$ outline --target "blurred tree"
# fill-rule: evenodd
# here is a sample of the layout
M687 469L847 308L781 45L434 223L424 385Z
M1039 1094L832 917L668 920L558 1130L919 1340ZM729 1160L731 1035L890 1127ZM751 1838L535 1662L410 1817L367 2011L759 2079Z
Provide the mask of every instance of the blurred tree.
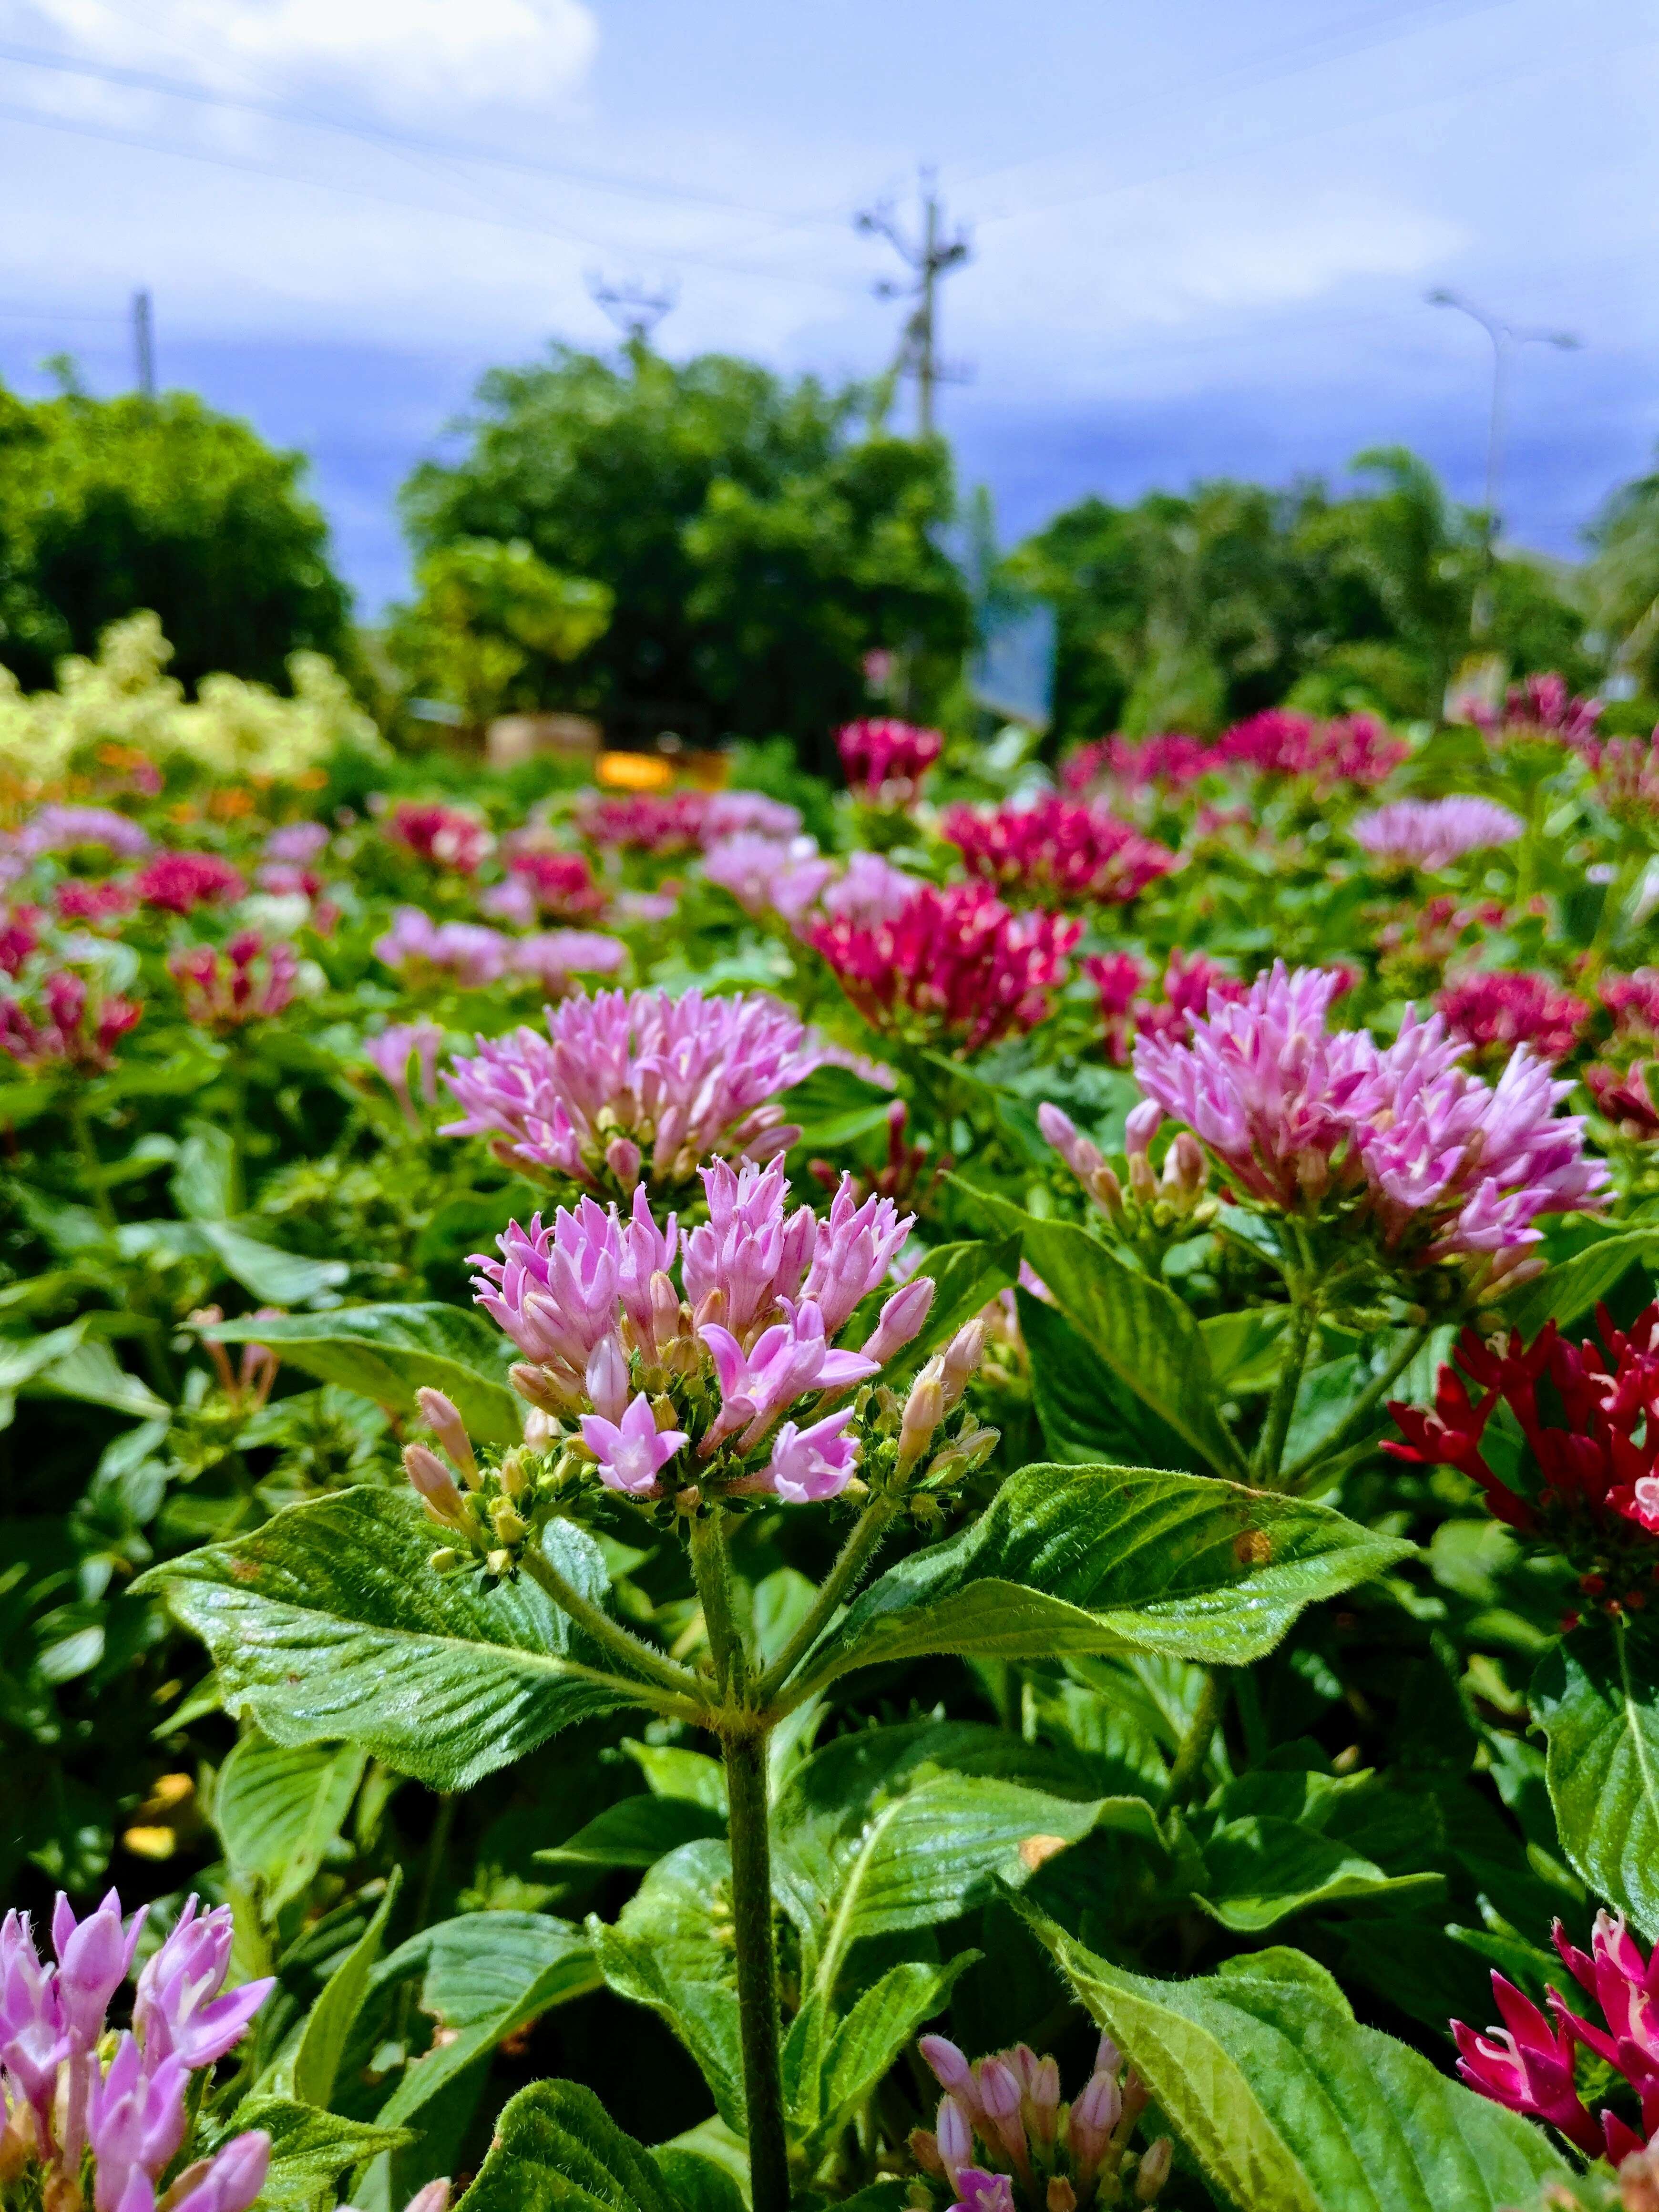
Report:
M1650 473L1614 492L1588 534L1594 552L1583 575L1587 612L1603 644L1607 665L1615 674L1634 679L1641 694L1659 695L1659 473Z
M951 473L943 447L860 434L866 407L858 387L830 392L811 377L787 383L753 362L714 355L675 366L635 347L621 364L561 346L545 365L494 371L483 380L468 452L456 465L427 464L405 487L403 512L417 549L428 553L459 538L523 539L553 570L596 580L615 596L611 626L565 669L532 661L525 679L543 681L544 702L610 709L650 702L684 702L703 711L714 729L753 738L783 732L815 754L830 726L863 703L862 656L874 647L904 648L925 680L936 666L953 666L968 632L966 592L931 532L951 512Z
M426 554L417 568L418 599L392 611L386 630L386 650L410 686L459 708L471 727L481 728L510 703L534 704L534 692L520 699L516 687L533 660L572 661L604 633L610 618L612 595L604 585L559 574L542 562L526 541L463 538Z
M215 413L190 394L93 399L65 376L59 397L28 403L0 388L0 658L28 689L48 686L59 656L92 652L106 625L142 608L155 611L174 648L173 672L192 688L209 672L221 672L286 688L286 659L297 649L339 656L348 641L348 593L328 564L327 527L320 510L298 490L303 458L271 450L244 423Z

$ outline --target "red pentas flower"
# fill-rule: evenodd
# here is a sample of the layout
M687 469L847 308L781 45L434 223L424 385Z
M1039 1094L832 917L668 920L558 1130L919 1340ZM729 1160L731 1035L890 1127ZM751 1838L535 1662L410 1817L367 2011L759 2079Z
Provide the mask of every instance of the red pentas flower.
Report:
M1116 735L1087 743L1069 757L1060 769L1060 782L1069 793L1081 797L1102 783L1114 783L1127 790L1181 788L1192 783L1218 765L1212 745L1197 737L1167 732L1137 739Z
M292 946L281 941L268 945L259 932L249 930L232 937L222 951L208 945L179 949L168 958L168 970L180 991L188 1018L198 1026L225 1030L279 1015L294 998L300 963Z
M401 801L392 809L383 825L387 836L428 864L468 874L473 873L493 847L494 841L486 825L470 812L441 805Z
M230 863L213 854L185 851L161 853L136 873L131 885L142 903L184 916L199 906L226 904L240 898L247 888L242 875Z
M943 752L943 733L892 718L866 718L844 726L837 731L836 741L849 789L865 805L899 808L910 804L919 793L924 778Z
M1228 975L1202 953L1186 954L1178 949L1172 952L1162 981L1162 999L1142 995L1152 979L1138 957L1127 952L1086 956L1079 964L1098 989L1107 1057L1116 1066L1127 1065L1133 1038L1137 1035L1180 1041L1188 1035L1193 1018L1205 1014L1213 997L1221 1002L1237 1002L1247 995L1248 985Z
M83 977L60 970L46 977L33 1008L16 998L0 998L0 1048L33 1073L52 1069L72 1069L90 1073L101 1073L112 1063L114 1044L142 1019L143 1006L115 994L94 996Z
M581 854L526 848L512 852L507 861L510 874L526 885L541 915L571 922L589 919L604 910L608 900L605 888L596 882L587 858Z
M878 1030L918 1042L945 1042L969 1054L1017 1031L1029 1030L1045 1017L1083 925L1042 910L1016 915L981 883L939 888L924 884L892 918L867 926L838 915L811 928L807 939L829 963L855 1006Z
M1578 1572L1582 1593L1611 1614L1644 1607L1659 1565L1659 1302L1638 1316L1627 1332L1618 1330L1604 1306L1596 1309L1599 1336L1570 1343L1551 1321L1528 1347L1513 1333L1499 1350L1467 1329L1456 1347L1458 1367L1440 1368L1433 1410L1396 1402L1389 1408L1405 1440L1382 1448L1410 1463L1453 1466L1480 1484L1492 1513L1522 1534L1536 1535L1562 1553ZM1498 1405L1507 1406L1522 1431L1534 1465L1520 1490L1498 1478L1482 1451L1485 1431ZM1468 1382L1485 1395L1473 1399Z
M1458 2072L1473 2088L1508 2109L1547 2121L1590 2158L1604 2154L1615 2166L1659 2136L1659 1951L1644 1960L1621 1915L1597 1914L1588 1954L1570 1943L1559 1919L1551 1930L1556 1948L1574 1978L1601 2009L1604 2027L1576 2014L1556 1988L1547 1990L1553 2021L1499 1972L1492 1974L1493 1993L1505 2027L1479 2035L1460 2021L1450 2022L1459 2054ZM1630 2086L1639 2112L1639 2129L1607 2108L1594 2119L1579 2095L1575 2079L1575 2045L1590 2051Z
M969 872L1019 896L1041 902L1126 903L1175 866L1175 854L1102 809L1048 794L1028 807L1005 806L988 814L962 805L947 809L941 823L942 835L958 848Z
M88 923L95 926L125 919L137 902L131 885L116 878L96 884L72 878L59 883L53 895L58 919L67 923Z
M1445 1017L1449 1030L1472 1045L1477 1058L1505 1057L1516 1044L1529 1043L1536 1055L1553 1063L1565 1058L1573 1049L1592 1011L1589 1002L1558 987L1548 976L1532 973L1492 971L1471 975L1448 984L1436 997L1435 1005Z
M31 905L21 904L0 914L0 970L15 978L40 944L39 926L41 910Z
M1410 748L1375 716L1363 714L1322 722L1310 715L1275 708L1256 714L1224 732L1212 750L1215 763L1237 765L1256 773L1309 779L1322 789L1346 782L1369 787L1381 783L1407 757Z

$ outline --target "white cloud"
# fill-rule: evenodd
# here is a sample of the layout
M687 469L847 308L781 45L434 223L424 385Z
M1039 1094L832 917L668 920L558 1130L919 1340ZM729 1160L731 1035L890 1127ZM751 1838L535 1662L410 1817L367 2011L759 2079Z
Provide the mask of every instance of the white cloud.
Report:
M597 46L597 24L585 0L30 0L29 13L88 56L101 62L174 73L183 67L206 86L246 92L254 88L335 85L387 112L455 114L469 105L538 107L567 99L582 84Z

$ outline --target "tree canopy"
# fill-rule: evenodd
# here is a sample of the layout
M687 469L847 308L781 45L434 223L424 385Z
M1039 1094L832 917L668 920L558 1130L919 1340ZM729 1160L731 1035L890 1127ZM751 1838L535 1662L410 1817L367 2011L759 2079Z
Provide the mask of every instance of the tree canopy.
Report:
M62 655L92 653L104 628L138 609L153 610L174 648L173 672L191 688L213 671L284 686L288 656L298 650L338 655L348 637L349 595L329 563L327 522L300 486L304 458L270 448L247 424L215 412L189 393L98 400L75 390L32 403L0 388L0 659L27 689L47 685Z

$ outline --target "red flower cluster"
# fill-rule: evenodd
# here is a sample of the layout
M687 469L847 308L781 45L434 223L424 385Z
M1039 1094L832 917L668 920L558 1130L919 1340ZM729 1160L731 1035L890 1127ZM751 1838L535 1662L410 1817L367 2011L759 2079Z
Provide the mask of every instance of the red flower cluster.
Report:
M1042 910L1017 915L981 884L922 886L893 918L865 927L848 917L831 917L809 932L809 940L828 962L855 1006L878 1030L920 1042L946 1042L969 1054L1039 1022L1049 1011L1051 990L1065 978L1067 958L1083 925Z
M98 884L71 878L59 884L53 896L58 919L65 923L89 923L94 926L124 920L137 902L131 885L114 878Z
M1600 1338L1568 1343L1550 1322L1528 1348L1512 1335L1500 1352L1466 1329L1456 1351L1462 1376L1451 1366L1441 1367L1433 1411L1396 1402L1389 1408L1406 1440L1382 1448L1405 1462L1456 1468L1480 1484L1492 1513L1522 1534L1536 1534L1563 1553L1577 1571L1582 1593L1610 1614L1643 1607L1659 1566L1659 1302L1621 1333L1604 1307L1596 1309ZM1499 1403L1507 1405L1522 1431L1535 1465L1535 1479L1524 1498L1496 1474L1481 1451L1485 1428ZM1540 1408L1541 1385L1547 1385L1555 1404ZM1463 1376L1486 1395L1474 1403Z
M1120 735L1094 741L1079 748L1061 768L1061 780L1065 788L1074 795L1085 794L1097 781L1109 779L1131 789L1163 787L1179 789L1194 781L1218 765L1215 750L1206 741L1181 732L1158 733L1137 741Z
M1003 807L988 815L960 805L948 809L941 823L942 835L959 848L969 872L1024 897L1042 902L1127 903L1175 866L1175 854L1104 811L1049 794L1028 808Z
M188 1018L198 1026L223 1031L281 1014L294 997L300 963L291 945L280 941L268 946L258 931L245 931L232 938L222 950L203 945L183 949L169 957L168 970L180 991Z
M144 904L180 915L187 915L200 905L228 903L243 896L247 887L242 875L233 865L212 854L184 851L162 853L145 865L132 879L132 890Z
M1437 994L1434 1003L1453 1033L1468 1042L1479 1058L1505 1058L1517 1044L1528 1043L1537 1056L1554 1064L1565 1058L1574 1048L1593 1010L1587 1001L1556 986L1548 976L1533 973L1489 971L1471 975L1449 984Z
M1621 737L1605 738L1594 736L1578 741L1577 748L1589 767L1603 804L1616 818L1643 820L1659 810L1659 731L1658 727L1649 738Z
M1647 1062L1659 1055L1659 971L1643 969L1629 975L1610 974L1601 979L1597 993L1602 1007L1613 1016L1613 1027L1596 1061L1584 1069L1583 1079L1600 1113L1631 1141L1646 1143L1659 1136L1659 1104L1651 1095Z
M440 805L402 801L394 806L384 824L386 836L430 865L471 875L493 848L493 840L486 825L469 812Z
M1450 2023L1459 2054L1458 2071L1471 2087L1507 2109L1547 2121L1589 2157L1605 2156L1616 2166L1659 2134L1659 1950L1644 1960L1621 1915L1597 1914L1589 1954L1571 1945L1559 1920L1551 1931L1556 1948L1575 1979L1600 2008L1607 2026L1599 2027L1573 2013L1558 1990L1549 1987L1547 1999L1554 2022L1500 1973L1492 1975L1493 1993L1505 2027L1479 2036L1460 2021ZM1628 2083L1639 2102L1640 2132L1609 2109L1595 2120L1578 2095L1574 2076L1574 2045L1589 2050Z
M40 994L43 1018L36 1019L18 999L0 999L0 1048L31 1073L52 1067L71 1067L88 1073L100 1073L112 1064L114 1044L142 1019L142 1006L114 994L91 1003L87 982L78 975L61 970L46 978Z
M1303 714L1276 708L1260 714L1224 731L1214 747L1218 763L1241 765L1255 773L1306 778L1323 788L1345 782L1369 787L1382 783L1407 757L1410 748L1376 717L1364 714L1323 722Z
M908 805L918 795L925 775L943 753L943 733L890 718L868 718L850 723L837 730L836 741L849 789L860 802L872 806L900 807Z
M21 903L0 915L0 969L15 979L40 942L38 926L41 917L40 908Z
M1468 718L1492 738L1550 738L1576 747L1590 757L1598 743L1595 729L1603 708L1600 699L1586 700L1571 695L1567 681L1557 672L1533 674L1509 688L1501 714L1473 702L1464 708Z
M1117 1066L1127 1065L1133 1037L1140 1034L1179 1042L1187 1038L1193 1017L1204 1015L1212 995L1220 1002L1238 1001L1247 995L1248 985L1229 975L1201 953L1188 956L1177 950L1172 953L1162 981L1162 1000L1141 996L1152 974L1133 953L1087 956L1079 964L1098 988L1107 1056Z
M526 884L541 915L571 922L586 921L602 912L607 902L606 890L596 881L586 857L579 854L530 848L514 850L506 863L512 876Z

